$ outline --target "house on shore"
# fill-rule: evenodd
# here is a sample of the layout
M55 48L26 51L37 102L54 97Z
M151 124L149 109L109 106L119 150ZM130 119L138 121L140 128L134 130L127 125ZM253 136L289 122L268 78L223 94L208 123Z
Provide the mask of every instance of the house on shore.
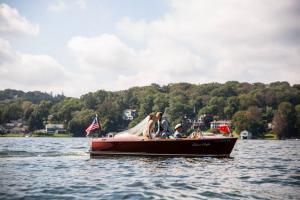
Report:
M241 139L252 139L252 133L246 130L242 130L244 131L241 131L240 136Z
M228 125L230 127L231 122L228 120L221 120L217 121L215 120L211 122L210 123L210 129L219 129L217 128L221 125Z
M124 119L122 120L129 120L129 121L133 120L133 119L136 115L136 110L132 109L125 109L123 112L122 118Z
M66 129L65 129L63 124L46 124L46 133L50 134L59 133L65 133L67 132Z
M17 119L19 120L12 120L5 124L6 128L11 129L16 127L20 127L19 128L23 126L23 124L22 119Z
M5 124L4 125L1 129L1 132L5 133L9 133L24 134L28 132L28 126L24 124L22 119L18 119L16 120L12 120Z

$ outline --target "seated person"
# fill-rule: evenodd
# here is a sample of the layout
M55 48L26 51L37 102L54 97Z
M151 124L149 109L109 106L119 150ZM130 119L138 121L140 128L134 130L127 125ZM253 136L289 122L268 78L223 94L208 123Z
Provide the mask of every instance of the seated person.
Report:
M188 138L193 139L201 139L203 136L201 131L200 126L197 125L196 127L194 124L193 129L194 129L193 133L191 133L188 137Z
M154 113L152 113L148 115L148 120L147 125L144 129L143 132L143 136L145 140L152 139L152 134L154 131L154 127L156 119L156 117Z
M155 137L168 138L172 135L172 131L169 125L169 123L165 116L162 115L162 112L158 112L156 113L157 123L157 127L158 129L156 133Z
M177 138L182 138L182 133L183 129L182 124L177 124L175 127L174 137Z
M188 138L195 139L201 139L203 137L201 132L197 131L195 131L189 135Z

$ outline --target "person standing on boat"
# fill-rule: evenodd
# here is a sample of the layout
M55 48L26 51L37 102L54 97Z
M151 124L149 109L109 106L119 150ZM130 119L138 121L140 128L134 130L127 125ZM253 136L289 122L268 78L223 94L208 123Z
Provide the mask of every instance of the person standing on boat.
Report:
M155 137L168 138L172 135L172 131L169 125L169 123L165 115L162 114L162 112L158 112L156 113L157 123L157 130L155 136Z
M175 127L174 137L177 138L182 138L182 134L183 128L182 124L177 124Z
M143 136L145 140L152 139L152 133L154 133L155 125L156 118L155 113L151 113L150 115L149 113L148 119L149 117L147 125L143 131Z

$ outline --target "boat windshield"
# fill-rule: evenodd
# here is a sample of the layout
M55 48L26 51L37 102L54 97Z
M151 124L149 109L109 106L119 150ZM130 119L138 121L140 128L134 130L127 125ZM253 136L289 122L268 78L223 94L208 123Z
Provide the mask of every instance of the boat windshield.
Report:
M145 127L146 127L149 120L149 116L148 115L145 119L140 122L135 126L127 130L120 132L117 133L116 136L128 135L141 136Z

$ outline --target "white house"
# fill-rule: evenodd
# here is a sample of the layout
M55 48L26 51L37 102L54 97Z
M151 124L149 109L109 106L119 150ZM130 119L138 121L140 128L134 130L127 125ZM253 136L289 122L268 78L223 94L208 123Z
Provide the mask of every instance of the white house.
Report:
M64 129L64 125L62 124L47 124L46 127L46 133L65 133L66 131L66 129Z
M251 139L252 137L252 133L246 130L243 130L240 134L240 138L243 139Z
M230 126L230 124L231 122L227 120L223 120L217 121L213 120L215 121L210 122L210 129L216 129L221 125L226 125Z
M123 111L123 116L121 117L125 120L131 120L129 121L133 120L133 119L136 115L136 110L131 109L127 109Z

